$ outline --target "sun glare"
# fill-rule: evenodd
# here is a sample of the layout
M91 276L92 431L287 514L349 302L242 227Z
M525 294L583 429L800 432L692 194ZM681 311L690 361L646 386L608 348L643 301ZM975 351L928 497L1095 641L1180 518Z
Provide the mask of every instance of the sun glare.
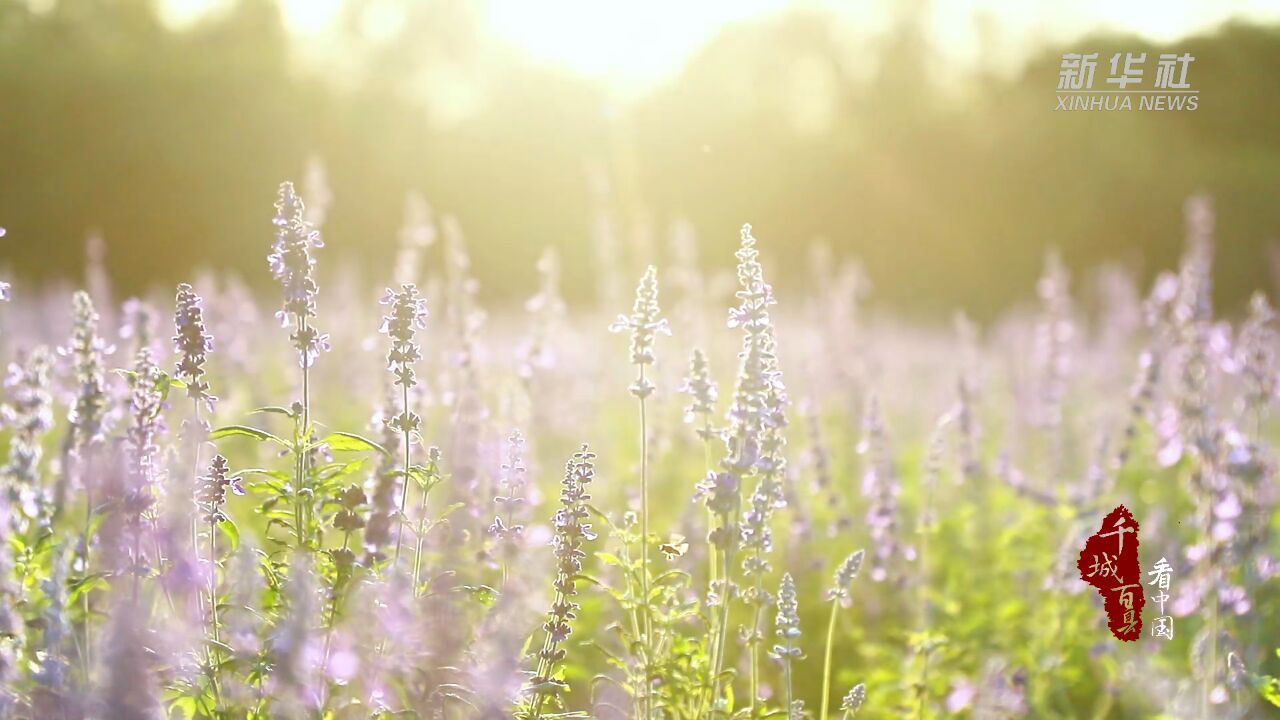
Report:
M704 0L695 3L684 0L653 0L643 3L600 0L551 0L535 3L524 0L489 0L489 18L494 34L544 62L559 65L580 73L624 85L647 84L676 70L691 53L714 36L723 25L786 7L788 0Z
M844 0L655 0L642 3L619 0L471 0L485 16L492 37L538 63L542 63L603 81L612 90L623 95L640 94L678 71L688 58L727 26L800 6L831 12L854 35L868 38L891 27L897 6L892 2L855 3ZM1064 41L1100 27L1114 31L1140 33L1155 41L1168 41L1237 16L1273 21L1280 19L1280 10L1272 0L1224 0L1208 5L1195 0L1167 0L1158 7L1118 4L1104 0L1084 0L1071 12L1052 0L952 0L925 6L925 26L931 42L951 61L965 66L978 61L1015 67L1022 54L1044 42ZM347 0L277 0L286 25L296 34L314 37L333 27ZM161 0L163 16L174 26L186 26L235 0ZM376 38L393 33L409 4L400 0L365 3L366 31ZM979 30L985 18L996 34L989 38Z

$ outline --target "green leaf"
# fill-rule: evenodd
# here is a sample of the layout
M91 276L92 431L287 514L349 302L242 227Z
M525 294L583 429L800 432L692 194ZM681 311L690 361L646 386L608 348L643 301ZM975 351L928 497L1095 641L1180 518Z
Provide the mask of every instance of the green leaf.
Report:
M437 517L437 522L444 519L458 510L465 507L465 503L457 502L449 505L442 510Z
M186 695L178 698L170 704L171 713L176 712L178 717L184 720L196 717L197 705L196 699L190 695Z
M595 555L600 561L606 565L621 567L625 567L625 563L616 554L605 552L596 552Z
M414 465L409 468L408 475L414 479L420 489L424 492L428 492L443 481L443 478L437 473L429 471L420 465ZM397 471L397 475L403 475L404 471Z
M1280 680L1274 677L1264 675L1255 678L1255 687L1261 697L1272 705L1280 708Z
M269 413L285 415L292 418L294 415L292 411L288 408L280 406L263 406L250 411L250 414L260 414Z
M346 463L332 463L319 468L316 472L317 476L326 481L339 479L355 472L361 468L365 462L365 458Z
M469 597L485 608L492 607L496 602L499 595L498 591L491 587L486 585L481 585L475 586L469 585L459 586L458 590L468 593Z
M259 475L285 481L289 481L294 478L294 474L290 472L261 468L246 468L232 473L231 477L236 478L240 478L253 475Z
M75 580L70 583L67 604L74 605L79 598L87 593L91 592L95 589L105 589L109 587L109 583L105 580L104 573L95 573Z
M343 452L376 451L384 455L390 454L385 448L373 441L353 433L341 432L334 432L319 442L326 445L333 451Z
M218 523L218 527L221 532L227 539L230 544L230 552L234 553L239 548L240 542L240 533L238 527L231 519L227 518Z
M274 442L286 448L291 446L286 441L266 431L248 426L238 425L231 425L215 429L210 433L209 438L213 440L239 436L248 437L260 441L269 441Z
M568 685L562 682L555 680L550 680L532 685L528 688L533 694L544 695L556 695L568 689ZM550 717L545 714L544 717Z

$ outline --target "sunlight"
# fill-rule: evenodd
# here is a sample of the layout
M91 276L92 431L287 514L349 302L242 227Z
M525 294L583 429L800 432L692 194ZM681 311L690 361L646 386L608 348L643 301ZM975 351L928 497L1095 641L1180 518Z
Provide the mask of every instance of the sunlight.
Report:
M595 0L551 0L534 4L524 0L489 0L489 17L494 34L539 60L620 85L648 84L677 70L693 51L711 39L725 24L785 8L787 0L706 0L696 3L666 0L637 3Z
M309 34L319 32L334 19L341 10L343 5L343 0L280 0L280 7L287 24L296 31Z
M344 0L278 0L280 11L287 26L292 30L301 34L313 34L325 29L341 10ZM164 0L160 4L161 14L165 21L175 27L183 27L193 24L215 11L226 7L231 4L229 0Z

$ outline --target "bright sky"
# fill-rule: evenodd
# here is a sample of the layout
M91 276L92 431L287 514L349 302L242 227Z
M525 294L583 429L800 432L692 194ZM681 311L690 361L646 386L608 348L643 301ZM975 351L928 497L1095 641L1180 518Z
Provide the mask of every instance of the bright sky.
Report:
M873 32L890 24L896 3L860 0L541 0L487 0L488 18L496 36L540 61L606 80L623 91L634 91L661 81L726 24L784 10L791 5L836 10L853 32ZM930 8L932 38L945 53L966 64L979 59L979 53L999 53L998 63L1015 62L1024 51L1042 41L1066 39L1098 27L1136 32L1157 41L1168 40L1240 16L1266 21L1280 21L1280 4L1273 0L1161 0L1157 3L1117 2L1113 0L915 0ZM290 26L302 35L321 34L332 24L343 0L279 0ZM188 23L229 0L164 0L167 17L176 24ZM1001 39L994 50L979 31L978 17L993 21ZM395 12L383 12L384 22L395 22Z

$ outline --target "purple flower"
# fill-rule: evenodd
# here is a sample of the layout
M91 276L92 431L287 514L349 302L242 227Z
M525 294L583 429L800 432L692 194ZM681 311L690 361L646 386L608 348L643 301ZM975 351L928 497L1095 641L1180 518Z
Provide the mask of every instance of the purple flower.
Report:
M320 333L310 326L310 320L316 316L318 287L313 278L315 262L312 251L324 246L319 234L305 219L305 206L289 181L280 185L273 224L275 228L275 240L267 261L273 276L281 283L284 293L283 307L275 314L283 327L289 327L291 322L298 326L291 336L301 367L310 368L321 352L330 350L329 335Z
M213 405L217 398L209 393L210 385L204 378L207 355L212 349L212 338L206 330L203 318L202 301L189 284L183 283L178 286L175 302L175 322L176 334L173 338L174 346L179 358L175 374L186 383L188 397L204 404L212 413Z

